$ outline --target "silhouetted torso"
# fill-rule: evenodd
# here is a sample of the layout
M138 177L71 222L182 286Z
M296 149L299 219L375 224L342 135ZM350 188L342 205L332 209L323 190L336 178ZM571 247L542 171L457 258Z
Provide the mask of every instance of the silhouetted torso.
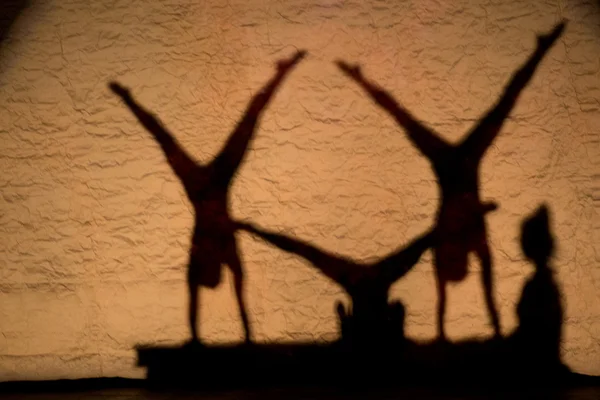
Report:
M472 251L476 251L485 235L485 223L484 214L472 211L481 208L481 201L479 193L479 165L481 160L471 157L459 146L446 151L442 156L432 161L432 165L438 177L441 201L437 213L437 229L444 241L440 243L437 250L443 259L438 263L439 273L443 278L449 281L460 281L466 276L468 269L468 254Z
M202 236L220 236L226 233L232 235L234 231L232 223L229 216L229 207L228 196L225 192L209 187L206 191L202 191L197 198L191 200L194 207L195 218L196 222L194 233L194 238Z
M390 349L391 345L402 345L404 337L404 308L400 303L390 304L389 299L389 291L391 284L376 277L369 271L370 267L365 267L366 273L360 277L360 282L344 287L352 300L351 314L346 318L346 325L342 324L342 338L348 341L355 347L360 348L365 347L372 350L378 347Z
M440 183L441 204L438 210L438 229L442 230L441 234L448 234L459 233L466 234L473 233L473 229L480 228L478 221L483 221L484 217L481 213L472 211L481 208L481 202L479 194L479 168L480 160L465 155L463 149L459 147L449 151L437 160L432 162ZM474 234L481 234L479 231Z
M560 292L555 282L552 270L546 266L538 267L536 272L525 286L517 310L519 321L518 335L530 351L535 353L538 361L547 360L556 361L560 360L559 348L561 337L563 314Z
M438 158L430 160L438 177L443 196L442 200L451 198L465 194L477 193L479 188L478 177L481 159L476 157L470 156L469 152L459 146L447 150Z

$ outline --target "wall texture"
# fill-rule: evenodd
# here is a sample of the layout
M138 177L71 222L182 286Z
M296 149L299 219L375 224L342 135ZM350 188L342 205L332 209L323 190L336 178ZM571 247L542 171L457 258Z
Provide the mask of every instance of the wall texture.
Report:
M130 87L141 103L156 113L198 161L207 161L218 152L252 94L272 75L275 61L305 47L311 54L289 77L263 118L257 136L232 188L233 214L360 260L384 255L432 226L438 199L435 178L428 162L412 147L401 130L331 63L336 57L363 64L365 74L390 90L406 107L450 141L457 141L497 98L513 71L526 59L535 46L535 33L548 31L561 18L571 19L566 33L544 61L482 165L482 197L499 201L501 208L488 216L494 261L495 293L505 334L516 325L515 308L524 282L533 270L522 256L518 241L520 221L542 202L548 202L559 247L554 263L565 301L563 357L569 366L582 373L600 374L600 222L598 216L600 180L600 14L594 3L582 1L497 1L227 0L103 0L39 0L22 14L1 46L0 65L0 241L0 380L144 375L135 365L134 345L176 343L187 339L185 269L192 219L190 204L157 145L105 85L113 78ZM239 234L247 280L246 292L255 341L333 340L338 335L333 303L345 295L307 264L244 234ZM431 256L428 252L419 265L393 287L393 295L407 305L407 336L424 340L434 338L436 298ZM476 263L472 262L467 280L450 288L446 328L451 339L491 335ZM221 288L202 291L201 336L209 342L240 341L242 333L228 271Z

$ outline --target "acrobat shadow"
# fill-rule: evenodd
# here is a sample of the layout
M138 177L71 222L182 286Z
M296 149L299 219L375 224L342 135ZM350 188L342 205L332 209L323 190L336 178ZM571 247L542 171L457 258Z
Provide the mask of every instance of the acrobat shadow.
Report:
M479 170L484 155L495 139L523 90L528 84L542 60L563 33L567 21L559 23L548 35L538 35L536 49L526 62L512 77L499 101L486 114L458 145L454 145L445 141L432 129L419 122L412 114L398 103L388 92L364 77L359 66L352 66L342 60L337 62L338 67L351 78L382 108L390 114L405 131L409 139L429 160L437 176L441 195L441 201L437 214L437 226L442 238L434 250L434 257L438 294L438 337L445 339L444 318L446 307L446 287L450 281L463 281L467 277L468 253L475 252L482 266L482 280L486 303L495 335L499 336L501 332L500 323L493 295L492 260L487 237L487 230L485 220L477 210L481 204L479 189Z
M133 98L128 89L115 82L110 83L109 88L122 99L144 127L159 144L171 167L182 183L195 212L195 225L191 243L187 277L189 296L189 325L193 342L198 341L198 327L199 301L198 290L201 286L213 288L219 285L221 278L222 264L227 264L233 273L236 296L245 332L246 341L250 340L250 327L243 294L244 288L244 275L236 241L234 235L235 227L229 216L229 188L253 138L260 116L287 75L305 56L305 51L299 51L289 59L278 62L276 75L251 99L243 117L239 122L223 148L209 165L200 165L191 158L156 117L140 106Z

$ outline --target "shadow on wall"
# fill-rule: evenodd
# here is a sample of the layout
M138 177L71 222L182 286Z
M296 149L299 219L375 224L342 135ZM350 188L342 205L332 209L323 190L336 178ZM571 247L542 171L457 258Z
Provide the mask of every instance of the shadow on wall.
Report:
M490 387L501 383L502 387L520 386L524 384L565 385L584 380L561 363L559 350L561 337L562 309L560 293L548 263L554 241L550 230L548 206L542 205L522 223L521 241L524 254L535 266L536 274L526 283L518 306L519 326L510 337L485 340L469 340L453 343L438 339L428 343L417 343L402 337L403 312L399 303L388 304L385 312L378 311L367 319L360 315L344 315L354 329L342 330L342 339L330 344L301 343L291 344L249 344L206 347L198 343L175 347L138 347L138 365L147 367L147 379L151 387L235 388L240 387L287 385L320 385L346 388L358 386L395 387L419 385L481 386ZM271 234L251 228L255 233L285 250L294 252L310 260L329 261L340 268L349 267L351 272L363 267L345 258L326 254L309 244L281 235ZM356 277L358 288L362 279L369 283L376 282L381 270L374 264L376 273L337 273L349 279ZM429 241L429 234L419 239L406 249L402 250L411 262L397 264L410 267L421 252L416 243ZM355 333L368 331L373 327L370 335L357 337ZM339 284L346 288L346 280ZM365 300L352 297L355 302ZM322 271L327 277L330 271Z
M274 76L251 100L244 115L230 136L224 147L210 164L200 165L191 158L156 117L141 107L130 94L129 90L115 82L109 84L110 89L122 99L144 127L159 144L170 165L184 187L188 198L194 207L195 223L190 252L187 278L189 293L189 325L193 342L198 341L197 319L200 308L198 292L200 286L214 288L220 284L223 263L228 265L234 277L235 291L240 312L245 331L246 341L250 341L250 328L243 295L244 283L244 275L235 236L235 225L229 215L229 190L233 179L242 162L255 133L261 115L283 81L291 71L305 56L305 52L299 51L289 59L280 61L277 65L277 71Z
M19 16L24 9L31 5L31 0L2 0L0 7L0 44L8 35L11 27L15 21Z
M437 215L437 230L441 238L434 247L434 261L438 291L438 334L440 338L445 338L444 319L446 307L446 287L450 281L463 281L467 277L468 254L473 251L479 259L482 267L482 282L484 289L486 303L495 334L499 336L501 331L499 319L494 300L492 276L492 260L487 237L487 230L482 210L493 210L498 206L494 203L481 203L479 191L479 170L483 156L501 130L503 124L514 107L520 94L530 81L544 57L563 33L565 26L564 22L557 25L551 33L537 36L537 47L528 60L512 77L500 99L458 145L453 145L445 141L435 132L421 123L381 88L365 79L358 66L353 67L342 61L337 62L340 69L358 83L377 104L389 113L406 132L410 141L428 158L436 174L441 194L441 202Z
M524 255L532 262L535 269L534 276L525 284L517 310L519 325L513 337L514 345L524 357L524 368L534 367L530 364L534 360L542 365L553 365L560 361L560 345L562 333L563 307L559 288L554 279L553 270L548 262L553 254L555 240L551 232L551 218L549 208L545 205L541 205L533 215L525 220L521 227L521 245Z
M477 384L548 382L558 383L573 375L562 363L559 354L562 311L560 295L548 264L553 245L548 208L544 205L523 222L521 240L525 256L533 262L538 272L525 287L518 309L519 327L509 338L503 338L493 299L492 266L484 215L498 207L494 202L483 203L480 198L478 175L482 158L543 59L564 31L564 21L547 34L538 36L536 49L527 61L513 76L500 99L461 143L455 146L445 142L434 132L417 121L386 92L363 77L360 69L338 60L339 68L354 80L405 129L410 139L432 163L442 192L442 200L435 226L406 246L375 263L366 265L289 236L266 230L251 223L231 221L228 208L228 188L254 134L260 115L286 75L305 56L303 51L279 63L276 75L251 101L245 114L222 151L210 165L202 166L193 161L153 116L138 105L126 89L114 82L110 85L158 142L195 207L196 221L192 241L188 274L190 305L189 321L192 340L180 347L169 348L138 346L138 365L147 367L149 383L156 385L191 385L196 387L298 384L352 385L375 384L379 386L422 383ZM234 235L237 228L252 233L276 247L304 258L327 277L342 287L352 298L351 310L347 310L338 302L337 309L340 318L341 338L335 343L252 344L243 299L243 275ZM439 294L438 321L438 340L428 343L416 343L404 337L404 306L388 299L390 286L408 272L429 248L434 248ZM444 335L445 285L450 281L460 281L466 276L468 255L473 250L482 262L486 302L495 331L493 339L448 343ZM235 291L246 332L246 344L226 346L203 346L197 335L197 290L199 286L214 287L220 283L221 264L228 264L235 277Z

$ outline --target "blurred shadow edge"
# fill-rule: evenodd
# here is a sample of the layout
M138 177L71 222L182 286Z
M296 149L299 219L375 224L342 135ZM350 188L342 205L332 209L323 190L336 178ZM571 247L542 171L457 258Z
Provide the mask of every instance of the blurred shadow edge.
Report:
M10 30L14 23L25 9L31 6L32 2L31 0L2 0L0 3L0 44L10 35Z
M366 388L394 389L401 388L439 387L461 389L476 389L534 387L547 388L600 387L600 377L590 376L574 373L560 362L539 370L531 370L518 349L511 349L510 340L500 341L471 339L452 344L439 342L421 343L409 341L401 350L377 351L351 349L338 342L326 344L307 343L204 346L159 347L137 346L138 366L147 369L147 384L149 388L160 389L184 388L209 390L284 387L317 387L343 389Z

